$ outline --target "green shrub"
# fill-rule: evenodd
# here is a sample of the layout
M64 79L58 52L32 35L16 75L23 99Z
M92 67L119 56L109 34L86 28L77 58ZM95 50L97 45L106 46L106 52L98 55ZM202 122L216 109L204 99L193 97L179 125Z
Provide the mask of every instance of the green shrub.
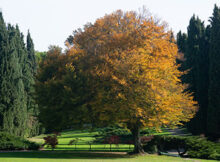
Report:
M146 143L143 147L144 151L150 154L154 154L158 152L157 143L156 145L156 140L153 140L152 138L152 140Z
M186 148L185 139L185 137L177 136L154 136L155 143L156 143L158 147L161 151L174 149L178 150L180 148Z
M154 139L151 141L151 145L157 146L158 150L164 152L168 150L175 149L178 151L180 156L184 156L184 154L187 154L188 157L196 158L211 159L220 160L220 153L219 144L214 143L205 139L205 138L196 137L180 136L154 136ZM186 150L185 151L181 153L179 150L180 150L180 148L184 150ZM148 144L149 146L150 144L150 143Z
M27 148L25 149L30 150L39 150L40 146L40 145L34 142L28 141L29 140L24 140L24 142L27 146Z
M100 136L108 137L113 136L130 135L131 133L126 129L122 127L115 125L117 126L111 126L103 128L101 128L97 129L98 132Z
M188 137L190 138L186 138L186 146L188 151L187 152L188 156L191 157L196 158L213 159L213 158L215 159L217 153L216 150L215 143L211 142L212 141L207 141L206 139L195 137Z
M0 150L38 150L40 146L40 145L33 142L28 141L19 137L17 137L5 132L0 132Z
M131 133L126 129L117 125L113 125L115 126L111 126L97 129L97 130L99 134L99 135L96 136L96 140L93 142L98 143L105 143L106 141L106 139L108 139L113 136L118 136L120 139L120 143L128 143L128 141L131 141L132 137L131 138Z

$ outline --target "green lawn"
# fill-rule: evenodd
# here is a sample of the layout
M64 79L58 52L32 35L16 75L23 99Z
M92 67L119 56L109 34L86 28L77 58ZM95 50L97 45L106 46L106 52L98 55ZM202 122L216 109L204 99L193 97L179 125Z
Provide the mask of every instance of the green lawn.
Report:
M190 159L182 159L177 157L161 156L155 155L135 156L131 156L119 154L96 153L92 152L88 153L88 152L81 153L77 152L72 152L52 151L44 152L40 151L42 152L24 152L4 153L0 153L0 161L3 162L96 162L109 161L130 162L216 162L218 161L210 160Z
M121 144L118 146L113 145L110 151L110 145L98 144L91 144L91 151L88 142L92 142L96 139L94 136L98 134L97 132L79 131L67 131L62 133L60 137L59 135L58 141L59 143L54 151L51 151L51 148L46 148L42 151L28 152L0 152L0 162L54 162L95 162L110 161L133 162L216 162L213 160L187 159L183 159L178 157L164 156L153 155L137 156L130 156L125 153L133 149L133 146ZM46 135L42 135L37 137L32 138L29 140L35 141L39 143L43 143L43 137ZM79 140L77 145L68 145L69 141L78 138Z

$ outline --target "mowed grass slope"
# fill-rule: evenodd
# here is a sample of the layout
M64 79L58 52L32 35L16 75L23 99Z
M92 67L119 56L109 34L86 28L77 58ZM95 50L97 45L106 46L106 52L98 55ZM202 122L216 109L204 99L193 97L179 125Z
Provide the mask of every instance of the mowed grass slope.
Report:
M51 148L46 148L42 151L22 152L0 152L0 162L101 162L105 161L134 162L216 162L218 161L211 160L189 159L185 159L177 157L163 156L154 155L136 156L130 156L125 153L132 150L133 146L126 145L120 144L119 146L113 145L110 152L110 145L100 144L94 143L95 137L98 133L97 132L79 131L66 131L62 132L58 139L59 143L54 151L51 151ZM32 138L29 140L35 141L39 143L44 143L43 137L47 135L42 135L37 137ZM68 145L70 141L78 138L77 145ZM89 143L93 143L90 151L90 147Z

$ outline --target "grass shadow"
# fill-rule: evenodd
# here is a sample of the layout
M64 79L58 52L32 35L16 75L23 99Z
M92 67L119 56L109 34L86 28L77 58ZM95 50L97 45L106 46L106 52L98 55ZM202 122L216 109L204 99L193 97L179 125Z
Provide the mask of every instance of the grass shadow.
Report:
M113 149L107 148L91 148L92 149L90 150L90 148L75 148L77 149L73 148L70 148L64 147L62 148L56 148L56 150L66 150L77 151L94 151L109 152L124 152L131 151L134 149L130 149L129 151L129 149L121 148L111 148Z
M91 152L85 151L84 152L79 150L77 151L45 151L27 152L1 152L0 154L0 158L33 158L58 159L109 159L128 158L132 158L132 157L126 154L122 153L103 152L99 152L89 151Z
M59 139L68 138L76 138L89 137L94 137L94 135L73 135L69 136L58 136Z

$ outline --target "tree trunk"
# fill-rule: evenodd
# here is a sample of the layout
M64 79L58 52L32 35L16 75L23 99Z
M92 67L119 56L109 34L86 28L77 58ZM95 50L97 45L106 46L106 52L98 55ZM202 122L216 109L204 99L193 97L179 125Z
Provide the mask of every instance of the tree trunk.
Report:
M132 130L131 128L131 132L133 137L134 145L134 149L133 153L135 153L140 154L145 153L140 140L140 128L136 126L136 128L135 126Z

